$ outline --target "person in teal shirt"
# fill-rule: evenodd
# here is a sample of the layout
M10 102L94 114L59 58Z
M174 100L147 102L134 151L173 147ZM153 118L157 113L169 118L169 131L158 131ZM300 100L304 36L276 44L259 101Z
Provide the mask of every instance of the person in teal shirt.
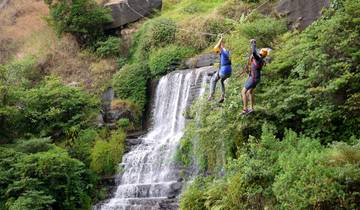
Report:
M218 53L220 56L220 66L217 72L212 76L210 84L210 94L208 99L209 101L213 100L214 95L216 86L216 84L220 79L222 95L219 101L219 103L220 103L224 102L225 96L225 83L224 85L225 80L231 76L232 70L230 55L230 53L225 47L223 38L222 37L214 48L215 53Z

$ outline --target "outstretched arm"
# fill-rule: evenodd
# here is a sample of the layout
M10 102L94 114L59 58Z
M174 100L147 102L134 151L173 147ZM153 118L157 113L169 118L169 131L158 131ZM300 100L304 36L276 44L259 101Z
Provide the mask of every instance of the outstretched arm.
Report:
M220 53L220 49L221 51L220 47L223 40L223 37L220 38L220 39L213 49L215 53Z
M253 40L250 40L251 44L251 49L253 57L254 57L258 62L261 58L257 52L256 44L256 40L255 39L251 39Z

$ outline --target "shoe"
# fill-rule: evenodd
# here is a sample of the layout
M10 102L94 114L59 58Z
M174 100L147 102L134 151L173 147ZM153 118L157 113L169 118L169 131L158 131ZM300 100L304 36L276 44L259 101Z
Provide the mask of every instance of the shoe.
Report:
M250 113L254 112L254 109L248 109L248 112L246 113L250 114Z
M209 96L208 99L209 102L213 100L213 97L211 96Z
M218 101L218 103L223 103L224 102L224 98L223 97L219 99L221 100Z
M245 115L248 114L249 110L248 112L248 109L243 109L241 113L241 115Z

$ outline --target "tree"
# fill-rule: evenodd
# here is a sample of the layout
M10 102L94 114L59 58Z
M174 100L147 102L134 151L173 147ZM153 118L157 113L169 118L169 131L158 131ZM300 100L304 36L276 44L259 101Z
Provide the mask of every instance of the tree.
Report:
M112 18L108 10L100 6L93 0L44 0L48 5L50 9L50 17L48 18L49 22L55 29L59 35L66 33L70 33L74 35L77 39L80 44L86 44L84 45L94 44L103 34L103 25L112 21Z

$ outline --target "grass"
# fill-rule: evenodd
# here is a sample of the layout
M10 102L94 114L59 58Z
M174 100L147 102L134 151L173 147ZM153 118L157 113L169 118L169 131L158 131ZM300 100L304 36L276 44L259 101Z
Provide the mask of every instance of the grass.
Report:
M11 2L0 12L0 55L0 63L6 63L32 56L36 59L37 66L43 74L54 74L61 77L63 82L67 84L75 84L83 86L91 92L97 93L101 93L104 88L109 85L112 76L115 72L117 68L116 63L116 59L99 59L91 53L81 49L74 38L70 35L66 35L62 37L58 37L52 28L48 26L45 18L48 14L48 8L42 0L19 0Z

